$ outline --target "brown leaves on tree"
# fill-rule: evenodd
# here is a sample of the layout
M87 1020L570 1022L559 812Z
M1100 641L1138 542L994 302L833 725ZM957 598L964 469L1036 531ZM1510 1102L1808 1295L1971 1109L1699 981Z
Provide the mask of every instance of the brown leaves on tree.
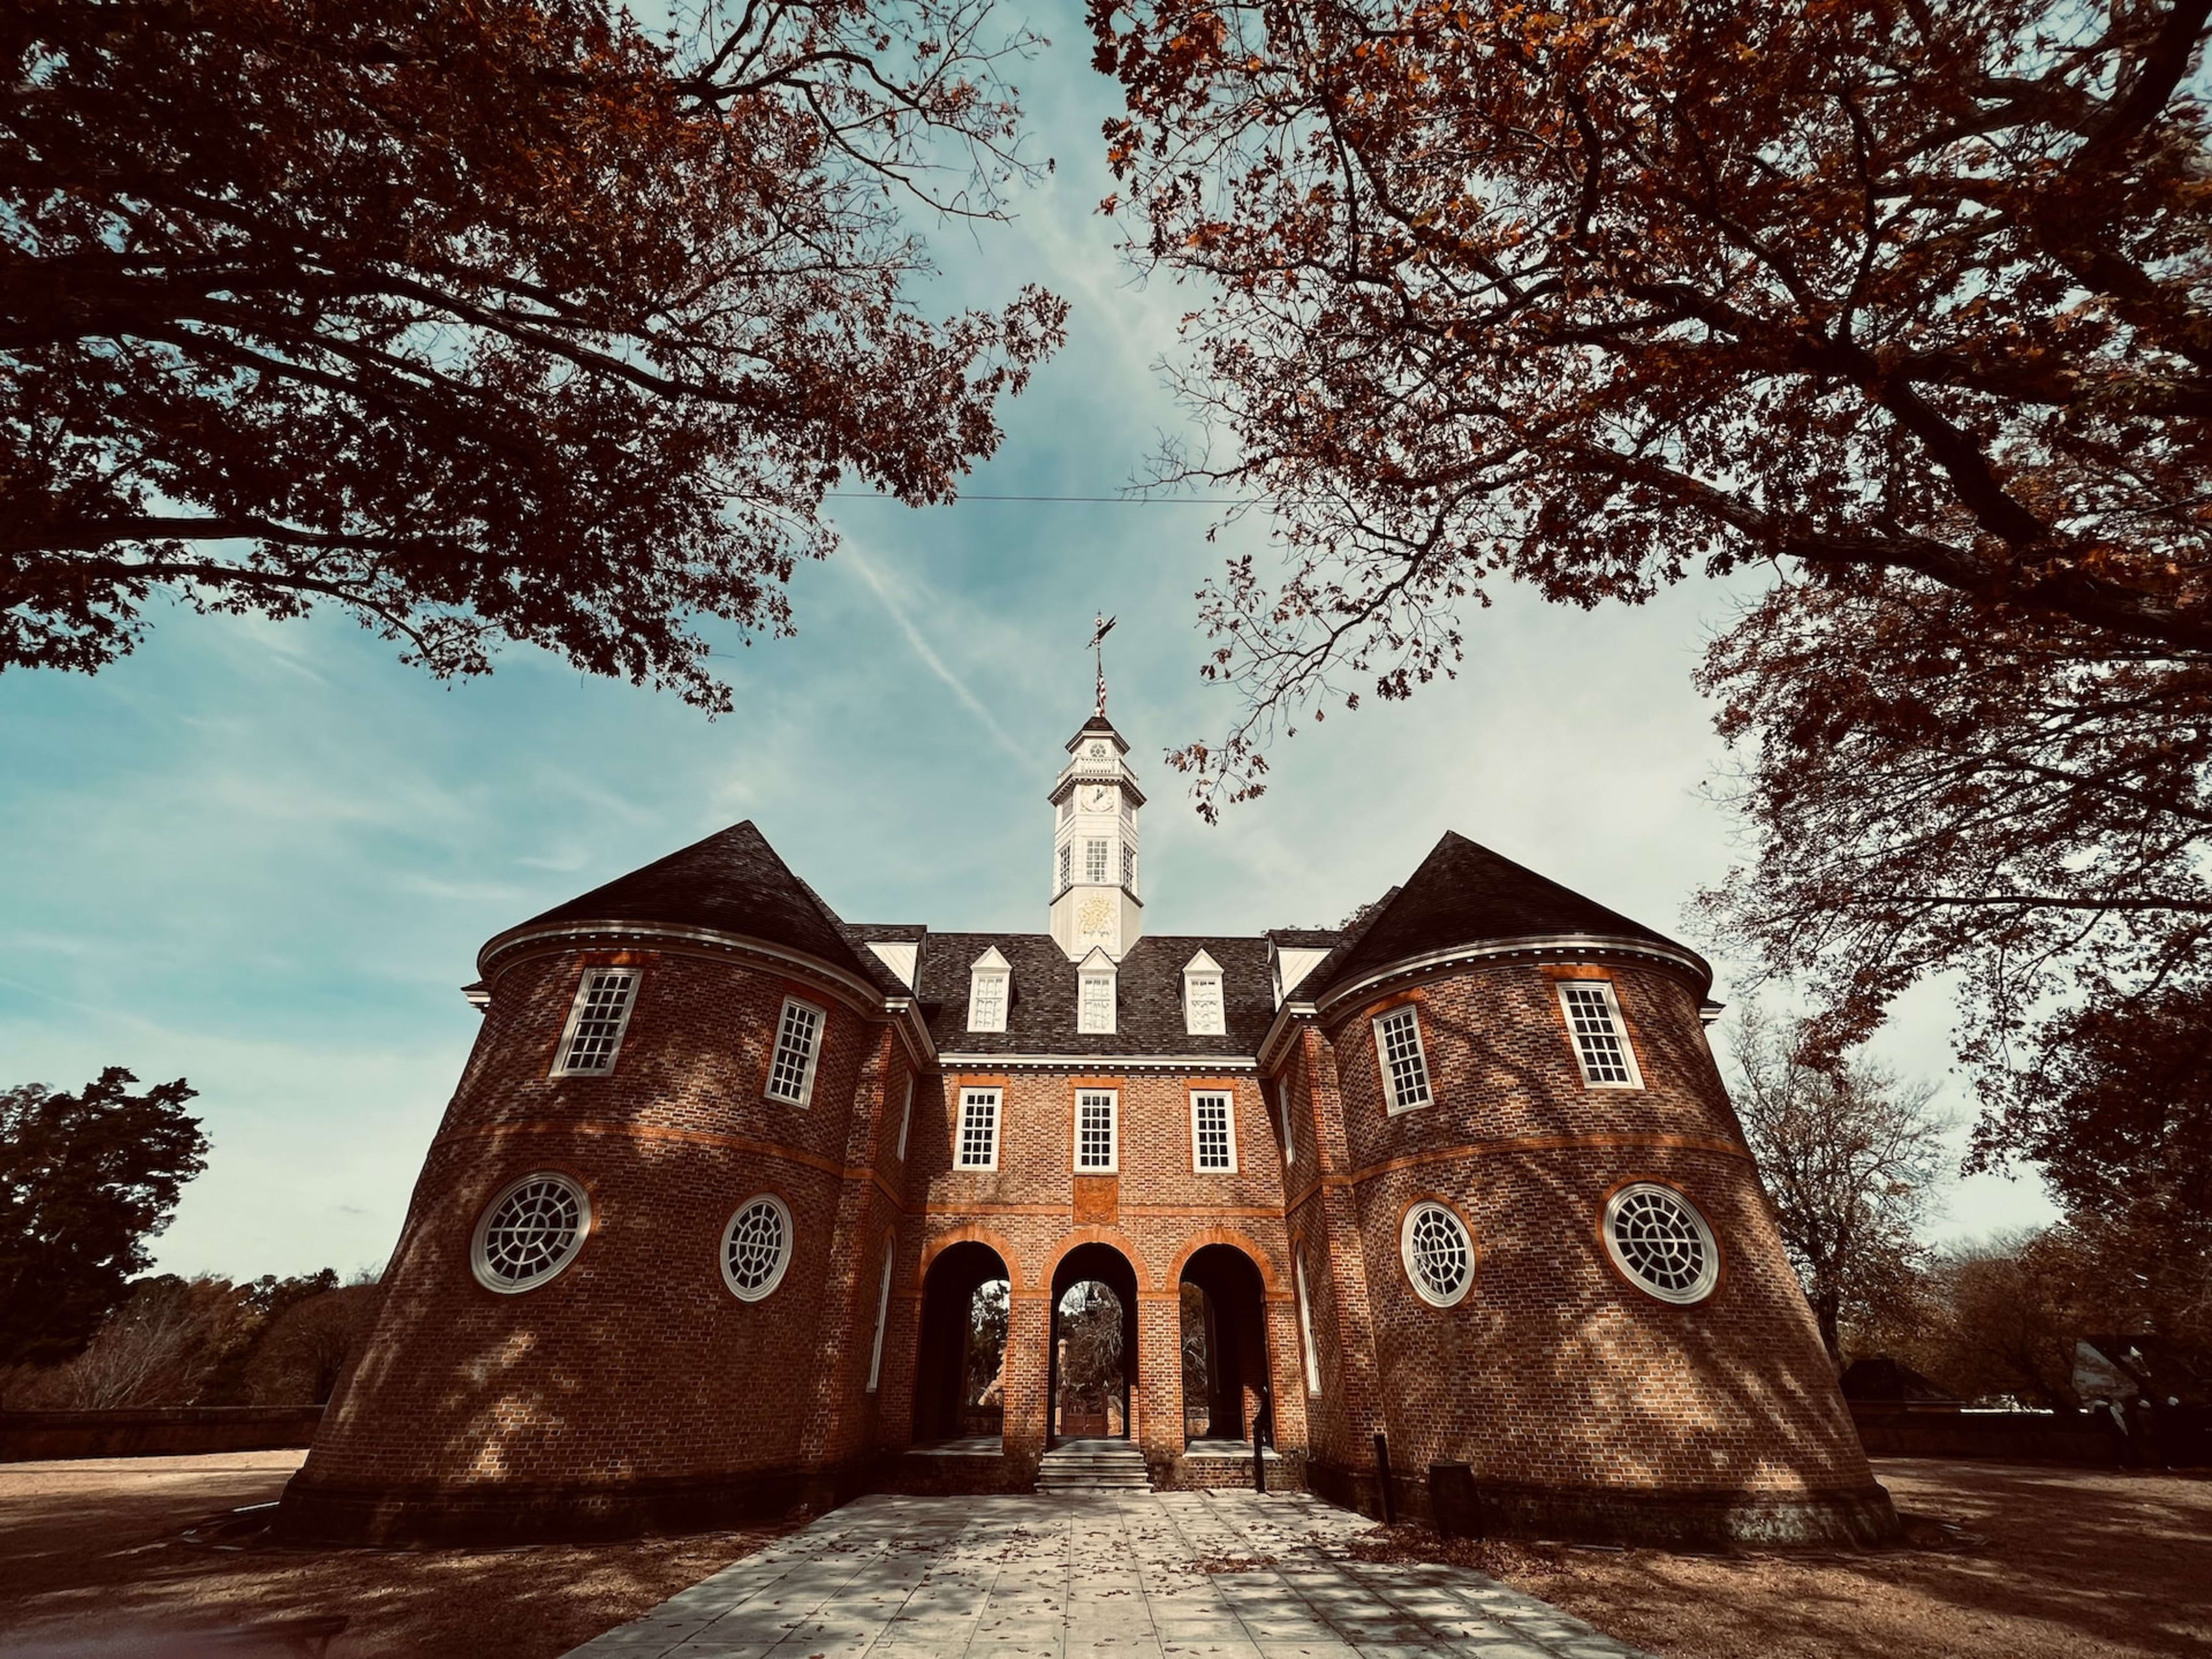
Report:
M484 672L500 640L543 645L585 670L669 687L710 710L731 706L695 620L784 632L793 566L834 545L817 514L824 490L850 475L913 503L940 500L1000 440L994 408L1062 338L1061 302L1032 289L1001 313L927 322L901 296L922 256L892 212L900 190L957 211L990 214L1019 161L1005 64L1034 42L985 36L988 4L927 1L890 13L858 0L700 13L665 44L588 0L184 0L151 6L32 3L0 24L0 664L96 670L132 648L157 589L204 609L290 617L323 599L348 608L438 676ZM950 188L931 160L965 151Z
M1189 0L1092 0L1098 64L1121 80L1128 112L1105 135L1145 261L1204 283L1181 387L1229 453L1170 456L1165 477L1247 487L1278 512L1290 563L1279 583L1240 564L1202 597L1222 653L1212 671L1246 692L1246 715L1224 741L1186 751L1204 811L1257 791L1260 751L1279 723L1350 690L1402 697L1461 659L1457 606L1502 574L1573 604L1638 599L1689 573L1778 559L1816 582L1911 581L2014 615L2189 657L2212 647L2203 498L2212 349L2203 111L2182 94L2212 3L1932 0L1811 8L1662 1L1470 9L1425 0L1273 0L1224 9Z

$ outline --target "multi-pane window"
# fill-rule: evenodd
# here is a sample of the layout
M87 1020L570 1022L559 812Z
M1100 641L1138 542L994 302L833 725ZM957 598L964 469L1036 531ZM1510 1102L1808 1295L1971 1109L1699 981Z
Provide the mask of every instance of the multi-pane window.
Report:
M1092 884L1104 884L1109 878L1109 844L1105 839L1087 839L1085 844L1085 856L1086 882Z
M1289 1083L1285 1081L1275 1085L1274 1099L1283 1152L1283 1160L1286 1169L1295 1164L1295 1140Z
M962 1091L962 1111L957 1152L957 1168L994 1170L997 1166L997 1134L1001 1092L998 1088L971 1088Z
M1186 1026L1188 1034L1219 1035L1224 1032L1222 981L1218 975L1206 974L1188 975L1185 981L1186 1002Z
M584 973L558 1054L554 1076L607 1074L612 1070L634 1000L638 975L633 969L590 969Z
M769 1098L803 1107L810 1102L819 1053L823 1018L822 1011L792 998L785 1001L765 1092Z
M1073 846L1072 842L1061 846L1059 849L1059 886L1063 889L1071 884Z
M1135 883L1136 854L1133 845L1124 843L1121 848L1121 881L1123 885L1133 889Z
M1004 1031L1006 1028L1008 975L1003 971L977 971L972 975L970 1006L968 1029L974 1031Z
M1081 976L1079 994L1079 1030L1084 1033L1113 1033L1115 1030L1115 985L1114 976L1106 974L1087 973Z
M1303 1343L1306 1385L1309 1395L1318 1396L1322 1391L1318 1359L1315 1346L1306 1277L1302 1257L1294 1257L1294 1275L1298 1321Z
M1192 1100L1194 1168L1199 1171L1235 1172L1236 1162L1231 1095L1225 1091L1194 1091Z
M1116 1133L1116 1094L1109 1091L1084 1091L1078 1093L1076 1170L1087 1172L1114 1172L1117 1168Z
M887 1242L879 1284L878 1304L866 1392L874 1393L878 1390L887 1322L888 1308L893 1273L896 1239Z
M1586 1085L1640 1088L1643 1084L1624 1030L1611 981L1601 980L1560 981L1559 990Z
M910 1071L907 1075L902 1110L896 1146L896 1155L902 1161L906 1158L912 1114L916 1088L916 1076Z
M1431 1098L1416 1006L1407 1004L1377 1018L1374 1022L1374 1031L1386 1090L1387 1109L1393 1115L1430 1104Z

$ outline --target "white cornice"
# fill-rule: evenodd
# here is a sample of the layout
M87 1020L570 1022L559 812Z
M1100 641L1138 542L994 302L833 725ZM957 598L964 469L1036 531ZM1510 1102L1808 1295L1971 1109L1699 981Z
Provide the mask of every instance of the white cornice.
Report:
M1285 1001L1259 1047L1258 1060L1265 1071L1274 1067L1291 1032L1300 1021L1323 1018L1346 1004L1394 985L1437 975L1454 967L1480 962L1567 960L1601 957L1634 957L1688 973L1700 998L1709 991L1712 976L1710 966L1693 953L1653 941L1617 936L1573 934L1525 937L1454 947L1397 961L1334 990L1317 1002Z
M1595 934L1528 936L1456 946L1395 962L1328 993L1318 1004L1318 1012L1323 1018L1342 1005L1396 981L1429 975L1453 966L1480 961L1560 959L1600 956L1638 957L1688 972L1700 997L1711 988L1711 967L1692 952L1650 940Z
M1106 1072L1255 1072L1258 1066L1257 1058L1249 1055L1160 1055L995 1054L947 1053L938 1055L938 1064L945 1071L1039 1070Z
M820 959L750 936L684 925L604 920L525 925L495 936L479 951L477 965L481 979L491 982L500 965L526 954L587 947L600 940L610 945L642 941L659 943L768 966L823 989L866 1018L888 1018L896 1023L910 1059L918 1068L935 1063L935 1048L915 997L886 995L874 985Z

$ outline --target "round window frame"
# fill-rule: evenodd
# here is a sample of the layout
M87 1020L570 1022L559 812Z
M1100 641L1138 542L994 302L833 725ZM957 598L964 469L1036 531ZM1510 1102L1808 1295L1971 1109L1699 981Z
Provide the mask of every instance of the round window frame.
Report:
M1472 1291L1480 1261L1474 1231L1453 1205L1437 1197L1423 1197L1407 1204L1401 1220L1401 1265L1410 1285L1425 1305L1442 1310L1460 1305ZM1454 1294L1442 1299L1433 1293L1415 1266L1413 1255L1413 1231L1417 1217L1425 1209L1435 1208L1449 1216L1462 1231L1467 1242L1468 1262L1465 1277Z
M1607 1194L1599 1214L1598 1234L1605 1255L1617 1273L1632 1288L1662 1304L1687 1308L1709 1300L1719 1287L1723 1275L1724 1258L1717 1236L1701 1208L1681 1189L1665 1181L1640 1177L1623 1182ZM1620 1211L1631 1199L1645 1193L1659 1194L1680 1206L1691 1221L1705 1250L1705 1265L1696 1282L1682 1290L1673 1291L1651 1284L1631 1264L1619 1243L1616 1224Z
M589 1192L583 1181L562 1170L539 1169L514 1179L501 1187L481 1212L471 1235L470 1261L472 1275L481 1286L498 1295L519 1295L538 1290L565 1273L580 1255L592 1229L595 1215ZM491 1273L486 1251L494 1218L507 1201L524 1188L538 1182L558 1182L570 1191L579 1208L574 1238L555 1265L528 1280L517 1282Z
M775 1193L764 1191L750 1197L733 1210L720 1237L716 1260L726 1287L736 1299L747 1304L759 1303L774 1293L784 1279L795 1253L796 1227L789 1206ZM739 1222L751 1209L764 1203L775 1211L781 1220L784 1246L774 1271L759 1286L749 1288L741 1285L731 1272L730 1246Z

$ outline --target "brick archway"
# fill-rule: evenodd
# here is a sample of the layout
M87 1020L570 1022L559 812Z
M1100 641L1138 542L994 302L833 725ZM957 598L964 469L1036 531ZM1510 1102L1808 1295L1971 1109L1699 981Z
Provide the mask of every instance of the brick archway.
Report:
M1290 1293L1279 1272L1269 1254L1243 1231L1222 1225L1212 1225L1191 1235L1181 1247L1164 1279L1170 1294L1180 1286L1186 1266L1198 1251L1212 1245L1224 1245L1237 1250L1249 1257L1259 1275L1266 1300L1273 1301L1288 1299Z
M1038 1289L1049 1290L1062 1262L1073 1251L1087 1245L1100 1243L1117 1252L1127 1260L1134 1276L1138 1296L1150 1297L1156 1289L1143 1256L1134 1245L1119 1229L1092 1226L1073 1229L1060 1237L1038 1276Z
M996 1253L1006 1269L1011 1293L1018 1297L1030 1291L1015 1250L1002 1233L979 1225L969 1224L933 1236L926 1241L909 1288L918 1292L924 1285L932 1263L945 1250L962 1243L974 1243L986 1246Z

